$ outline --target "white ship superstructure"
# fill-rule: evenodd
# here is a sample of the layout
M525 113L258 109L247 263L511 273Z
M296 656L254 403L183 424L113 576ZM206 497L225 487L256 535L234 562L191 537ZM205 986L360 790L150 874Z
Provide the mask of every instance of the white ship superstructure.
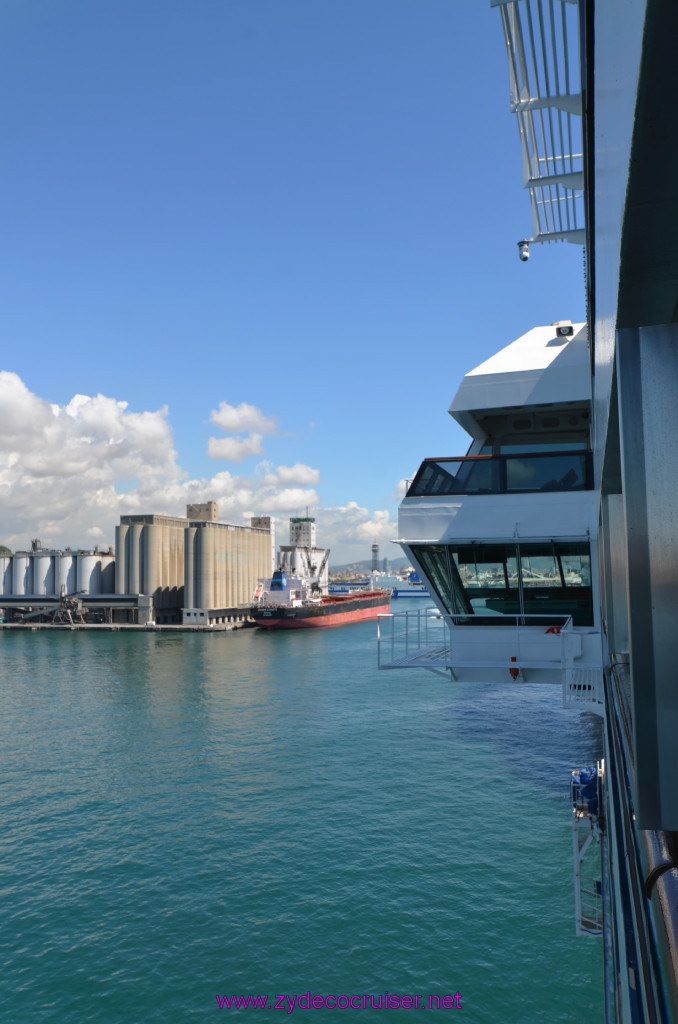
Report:
M277 568L285 572L288 577L317 577L317 591L322 594L328 594L329 574L328 565L330 550L318 547L316 540L316 525L314 517L307 516L303 517L292 517L289 521L289 545L280 545L277 561Z
M441 618L416 610L392 616L381 623L380 658L381 667L420 666L450 672L455 679L473 681L560 682L567 696L586 696L597 705L596 682L602 666L601 627L596 581L590 567L596 562L598 500L594 491L589 436L591 410L589 357L585 325L565 322L535 328L466 375L451 405L450 414L471 434L472 442L467 455L424 459L399 509L399 541L427 584Z

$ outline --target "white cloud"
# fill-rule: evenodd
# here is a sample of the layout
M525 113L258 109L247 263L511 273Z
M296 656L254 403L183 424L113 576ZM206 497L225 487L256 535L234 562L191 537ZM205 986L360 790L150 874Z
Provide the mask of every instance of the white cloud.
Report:
M210 421L229 434L237 434L247 432L254 432L262 435L275 433L277 429L277 422L275 417L269 417L264 415L261 410L254 406L243 402L237 406L233 406L222 400L217 410L212 410L210 414Z
M371 558L371 547L374 542L380 544L380 557L392 559L401 557L403 553L400 547L392 542L397 535L397 523L392 519L389 510L372 511L354 501L350 501L343 506L331 506L315 510L311 513L316 516L319 544L332 548L331 564L342 564L347 562L367 560Z
M370 518L356 526L356 536L360 539L370 542L388 541L392 539L394 534L395 526L390 520L389 512L386 510L377 510L372 513Z
M0 542L20 550L34 537L40 537L44 545L59 547L113 542L120 514L143 513L185 514L186 503L216 500L220 519L236 523L248 521L250 515L278 516L277 539L286 544L288 516L303 514L308 507L317 520L318 543L332 548L333 563L368 558L373 541L385 545L398 531L387 510L372 511L352 501L342 506L322 508L318 490L320 470L303 463L276 466L267 459L259 464L252 476L240 476L223 469L208 478L192 479L178 463L167 408L137 413L129 410L127 403L99 394L95 396L77 395L62 407L46 401L32 393L15 373L0 372L0 445L4 454L0 464ZM214 438L218 444L249 446L251 455L260 439L255 430L249 438ZM227 448L221 456L237 462L238 447ZM400 551L388 545L381 553L396 558Z
M31 392L15 373L0 372L0 443L4 455L0 467L0 504L2 531L0 542L16 549L26 546L31 537L39 536L44 544L59 546L114 541L114 528L121 514L156 512L183 516L187 502L218 501L221 518L240 523L251 514L295 514L309 505L319 505L320 498L312 485L320 479L317 469L300 464L291 467L266 464L264 476L240 477L223 470L206 479L191 479L178 463L166 408L138 413L129 411L127 403L100 394L95 396L76 395L64 406L48 403ZM255 433L246 438L215 438L218 456L235 461L256 452L262 438Z
M355 502L350 500L346 505L340 506L328 507L322 510L323 521L330 527L338 541L348 543L369 543L392 540L396 533L397 528L395 523L390 519L390 514L386 509L373 512Z
M45 401L30 392L18 375L0 371L0 441L4 455L0 472L0 503L5 543L15 546L38 534L46 542L82 543L85 536L101 536L102 529L111 538L111 523L134 502L134 493L125 496L116 492L116 481L137 478L143 482L138 486L139 497L145 493L159 496L166 486L176 485L184 475L177 463L166 409L140 413L128 412L126 404L99 394L93 397L78 395L62 408Z
M291 467L281 465L275 468L274 474L276 481L282 484L295 484L305 486L320 484L320 474L318 469L309 466L301 463L298 463Z
M222 401L217 409L210 412L210 421L230 435L246 435L221 438L211 436L208 440L208 456L214 459L223 459L234 462L241 462L246 458L263 452L262 442L264 435L277 433L277 420L273 417L265 416L259 408L243 402L236 407Z
M226 437L222 438L210 437L208 441L208 454L210 458L239 462L252 455L258 454L263 451L261 434L253 433L244 438Z

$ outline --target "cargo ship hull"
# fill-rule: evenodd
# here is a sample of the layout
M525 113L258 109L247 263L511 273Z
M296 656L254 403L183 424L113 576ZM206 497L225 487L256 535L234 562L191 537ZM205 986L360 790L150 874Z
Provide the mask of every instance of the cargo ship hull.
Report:
M257 607L252 615L257 626L268 629L315 628L337 626L374 618L383 613L389 613L389 591L368 591L344 596L332 595L325 597L318 603L297 606Z

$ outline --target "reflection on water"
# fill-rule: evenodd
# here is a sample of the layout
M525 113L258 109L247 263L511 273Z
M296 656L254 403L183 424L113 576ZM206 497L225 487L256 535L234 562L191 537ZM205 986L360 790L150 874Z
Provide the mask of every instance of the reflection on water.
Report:
M0 632L3 714L0 718L7 824L1 841L4 982L0 992L0 1016L9 1021L184 1021L216 1012L215 993L461 992L467 1021L591 1023L600 1019L600 947L574 939L568 771L598 756L598 724L561 708L557 687L459 686L427 672L377 672L374 625L270 634L253 630L216 634ZM295 1021L314 1021L318 1012L294 1009ZM382 1011L361 1010L360 1020L386 1020Z

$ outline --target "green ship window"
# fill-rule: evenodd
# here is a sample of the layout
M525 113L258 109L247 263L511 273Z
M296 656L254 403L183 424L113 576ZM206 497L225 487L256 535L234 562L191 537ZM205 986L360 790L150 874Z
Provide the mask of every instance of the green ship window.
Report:
M518 544L412 545L411 551L428 583L448 613L458 615L481 616L489 622L503 615L552 616L572 616L574 626L593 626L593 610L589 544L585 542L527 542Z

